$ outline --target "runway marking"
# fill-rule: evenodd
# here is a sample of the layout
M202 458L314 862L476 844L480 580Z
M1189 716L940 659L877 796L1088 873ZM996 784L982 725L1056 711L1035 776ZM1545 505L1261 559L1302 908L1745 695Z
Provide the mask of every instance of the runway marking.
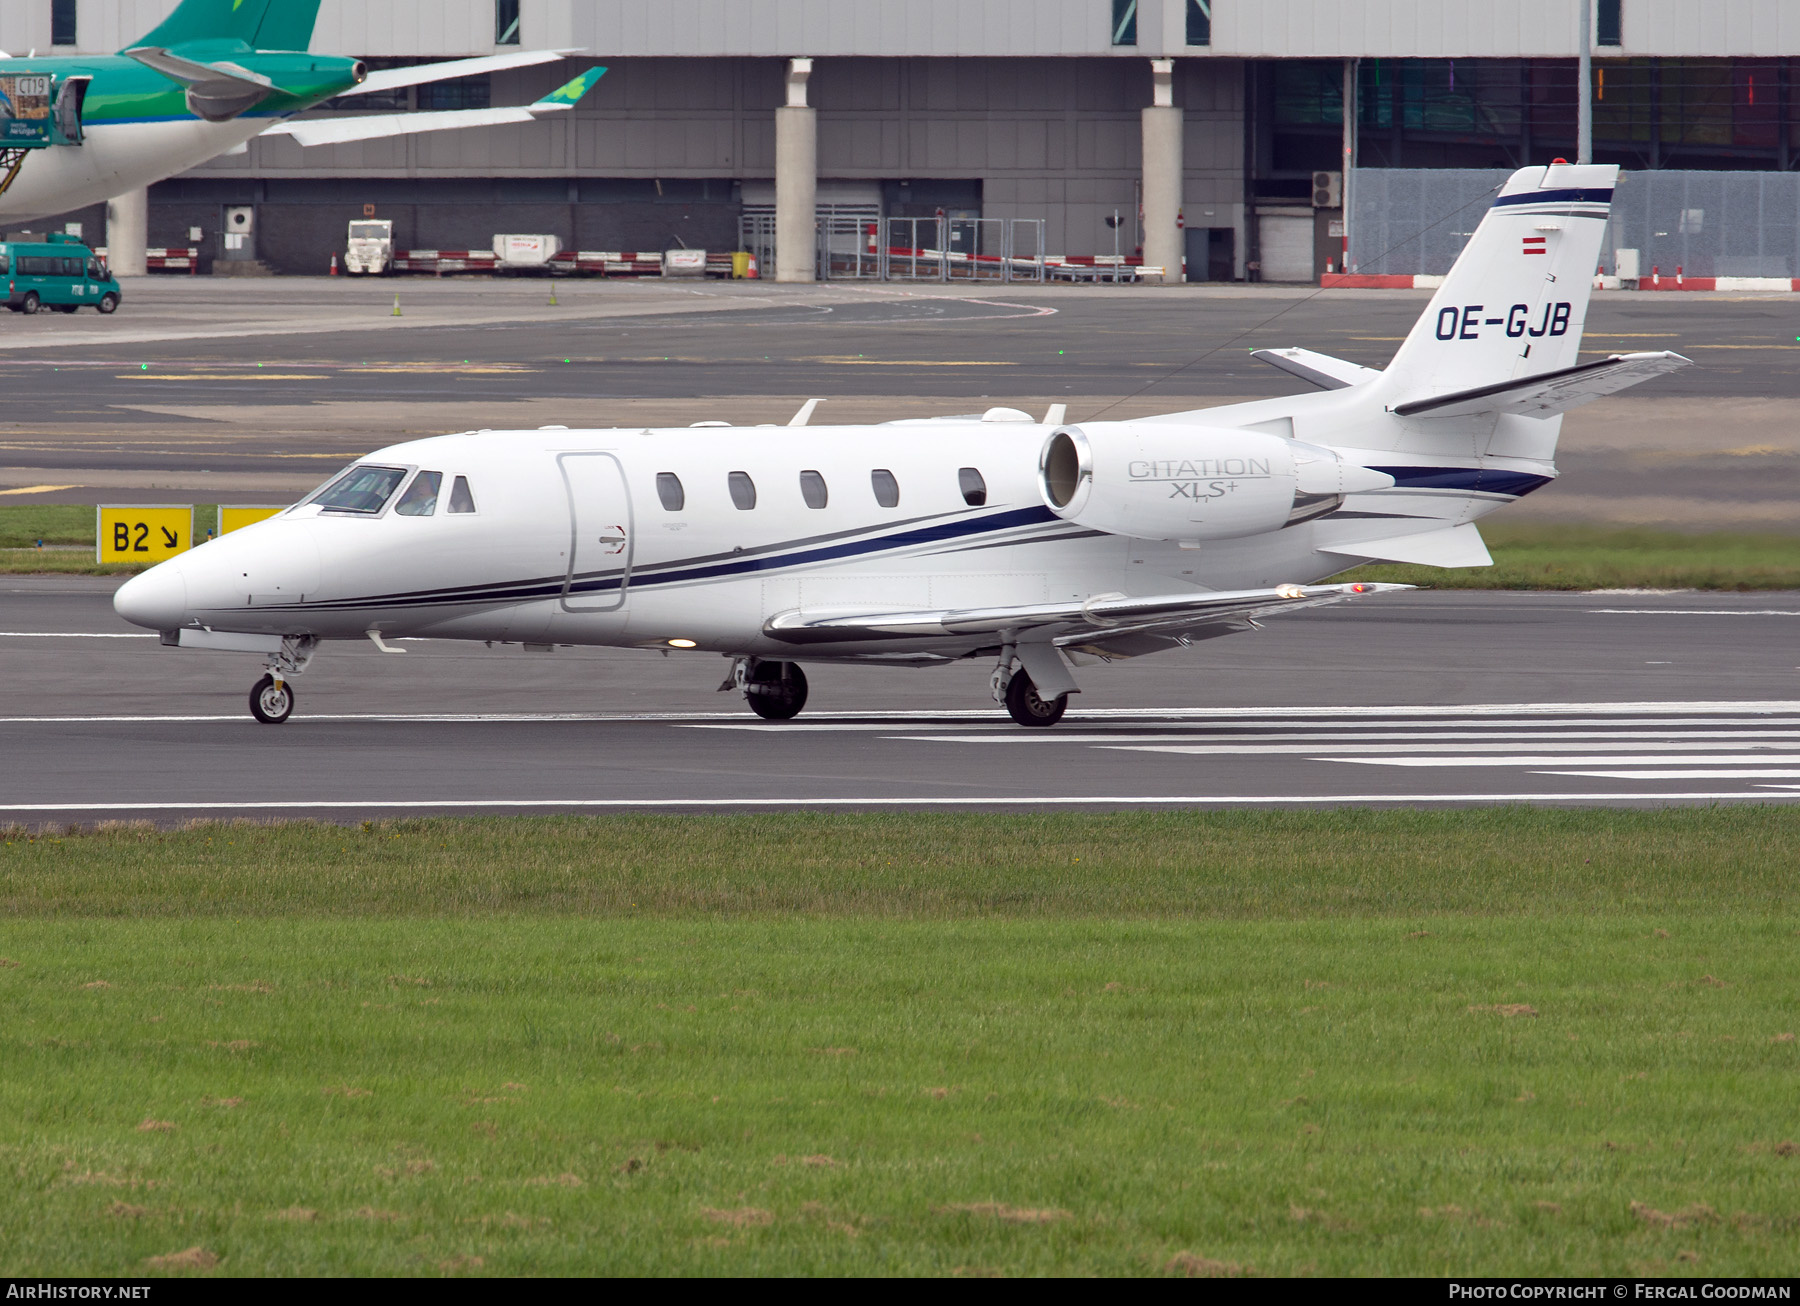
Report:
M937 735L897 734L893 737L914 742L1047 744L1056 742L1124 750L1182 752L1233 752L1232 744L1292 745L1286 752L1316 752L1335 741L1395 740L1428 742L1441 751L1474 751L1486 748L1527 747L1529 741L1637 741L1629 744L1571 743L1572 748L1642 747L1646 736L1643 731L1589 731L1556 729L1557 723L1549 723L1537 731L1468 731L1372 732L1286 731L1255 734L1206 734L1204 744L1192 743L1198 726L1184 734L1132 735L1074 731L1049 736L1000 731L979 735ZM1654 736L1659 742L1675 740L1711 741L1800 739L1800 730L1745 730L1741 731L1670 731ZM1358 743L1335 751L1382 752L1409 749ZM1491 741L1467 745L1436 742L1453 740ZM1694 742L1695 748L1723 746L1715 742ZM1664 722L1646 721L1641 725L1664 726Z
M1471 757L1458 756L1364 757L1336 756L1318 757L1313 760L1368 765L1407 767L1476 767L1513 766L1517 767L1634 765L1639 766L1691 766L1704 764L1733 765L1752 760L1774 764L1800 764L1800 754L1779 754L1749 759L1743 753L1703 755L1655 754L1613 756L1560 756L1550 753L1541 755L1523 754L1495 754ZM1159 749L1154 751L1185 751L1189 750ZM1649 778L1642 775L1631 778Z
M1674 615L1685 616L1777 616L1800 617L1800 611L1769 609L1589 609L1589 615Z
M1433 766L1658 764L1658 757L1639 754L1648 742L1676 751L1684 746L1659 740L1609 744L1576 741L1563 746L1547 737L1495 747L1488 745L1366 745L1333 749L1317 743L1222 746L1203 745L1119 746L1095 741L1095 747L1107 750L1170 754L1255 756L1312 755L1312 760L1397 766ZM1740 752L1727 755L1671 755L1669 763L1696 764L1709 761L1742 762L1747 754L1768 744L1746 744ZM1766 761L1800 763L1800 754L1768 754ZM1542 756L1538 753L1601 754L1615 752L1624 756ZM1715 740L1685 746L1697 750L1721 747ZM1404 757L1321 755L1328 752L1334 754L1408 754ZM1474 758L1447 754L1478 753Z
M0 812L150 812L155 811L380 810L576 808L607 809L678 808L736 808L1050 806L1397 804L1486 804L1498 802L1599 802L1740 800L1779 801L1800 800L1800 793L1775 792L1775 786L1750 791L1426 794L1029 796L1019 795L916 797L899 798L886 796L778 798L608 799L578 798L384 800L366 799L0 804Z
M160 638L155 632L139 633L54 632L28 632L0 631L0 638L86 638L109 639L143 639Z
M1640 770L1605 770L1543 771L1542 774L1624 779L1735 779L1752 778L1785 779L1800 778L1800 770L1788 769L1696 769L1688 770L1644 771Z
M0 495L20 495L55 492L81 487L74 484L64 485L36 485L0 490Z

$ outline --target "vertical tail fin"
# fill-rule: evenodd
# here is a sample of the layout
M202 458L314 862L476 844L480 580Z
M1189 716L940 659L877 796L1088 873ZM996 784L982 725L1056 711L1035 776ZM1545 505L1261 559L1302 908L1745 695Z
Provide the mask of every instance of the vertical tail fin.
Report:
M153 30L131 46L171 49L196 41L239 41L254 50L304 51L308 49L321 0L181 0L172 14Z
M1610 165L1557 165L1520 169L1509 178L1440 288L1386 370L1383 385L1390 404L1515 379L1573 365L1577 359L1585 317L1619 169Z

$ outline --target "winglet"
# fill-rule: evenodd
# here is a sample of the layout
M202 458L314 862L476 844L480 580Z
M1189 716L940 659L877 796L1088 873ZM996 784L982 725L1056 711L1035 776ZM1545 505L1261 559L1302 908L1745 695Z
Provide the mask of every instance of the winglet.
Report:
M787 424L790 427L802 427L806 426L817 407L822 401L820 398L810 398L802 406L790 419Z
M535 110L560 109L572 109L592 88L607 71L606 66L595 66L533 103L531 107Z

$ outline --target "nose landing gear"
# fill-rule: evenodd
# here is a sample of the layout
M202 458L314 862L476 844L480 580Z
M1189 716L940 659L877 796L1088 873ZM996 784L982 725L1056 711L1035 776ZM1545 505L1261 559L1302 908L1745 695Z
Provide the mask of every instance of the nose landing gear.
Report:
M734 660L730 676L720 687L721 691L735 688L743 692L752 711L767 720L788 720L798 715L805 705L808 694L808 682L798 663L740 656Z
M265 674L253 687L249 696L250 711L257 721L266 724L279 724L285 722L291 714L295 703L295 695L291 685L283 680L277 680L273 674Z
M273 654L265 667L265 674L250 690L249 705L251 713L258 722L265 724L282 724L292 713L296 700L290 678L301 673L310 662L318 644L316 635L284 637L280 653Z

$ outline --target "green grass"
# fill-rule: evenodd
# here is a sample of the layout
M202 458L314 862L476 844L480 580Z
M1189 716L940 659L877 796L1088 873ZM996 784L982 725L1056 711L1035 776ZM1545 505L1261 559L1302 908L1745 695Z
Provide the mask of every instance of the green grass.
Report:
M1405 565L1369 565L1344 574L1339 580L1390 581L1441 589L1590 590L1612 588L1648 588L1726 590L1800 589L1800 535L1737 533L1697 534L1600 526L1515 524L1501 521L1483 522L1480 528L1496 564L1488 568L1445 569Z
M226 1273L1074 1273L1794 1275L1800 1263L1793 980L1800 810L1696 810L544 818L7 834L0 858L0 1130L0 1274L138 1274L152 1258L199 1247Z
M92 546L95 538L95 508L88 505L33 504L0 506L0 549L31 549L40 540L48 544L84 544Z

